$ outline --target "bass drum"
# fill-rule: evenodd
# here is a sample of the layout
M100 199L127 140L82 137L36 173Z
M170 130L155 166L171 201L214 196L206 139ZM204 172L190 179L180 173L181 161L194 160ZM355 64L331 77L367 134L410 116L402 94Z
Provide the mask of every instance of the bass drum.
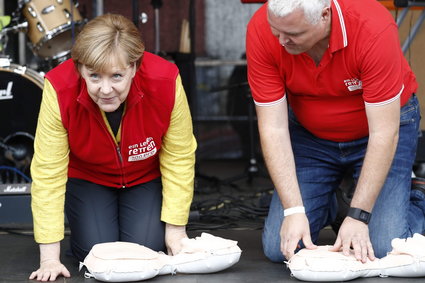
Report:
M7 137L12 135L17 132L22 133L26 133L34 136L37 124L39 110L41 102L43 83L43 78L38 72L16 64L10 64L9 66L0 66L0 139L3 140Z

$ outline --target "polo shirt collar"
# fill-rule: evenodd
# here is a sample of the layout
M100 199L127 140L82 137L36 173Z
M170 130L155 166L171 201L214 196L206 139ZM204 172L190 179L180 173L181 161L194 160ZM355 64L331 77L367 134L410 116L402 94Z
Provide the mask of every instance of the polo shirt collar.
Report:
M340 4L338 0L332 0L331 7L331 35L329 45L329 49L332 53L337 51L348 46L348 42L346 26L346 22Z

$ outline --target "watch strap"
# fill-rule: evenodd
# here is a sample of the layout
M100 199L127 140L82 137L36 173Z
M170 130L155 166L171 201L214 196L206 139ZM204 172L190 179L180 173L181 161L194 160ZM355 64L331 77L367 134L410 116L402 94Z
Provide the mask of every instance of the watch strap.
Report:
M354 219L358 220L366 224L368 224L370 220L372 214L359 208L356 208L350 207L348 211L347 216L349 216Z

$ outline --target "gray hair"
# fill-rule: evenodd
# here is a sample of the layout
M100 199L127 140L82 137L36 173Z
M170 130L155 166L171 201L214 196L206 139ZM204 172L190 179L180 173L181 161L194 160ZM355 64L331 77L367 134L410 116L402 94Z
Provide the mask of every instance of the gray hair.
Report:
M330 7L330 0L268 0L268 10L276 16L280 17L284 17L291 13L297 9L302 9L305 15L306 20L312 24L316 24L319 20L321 15L322 10L326 7Z

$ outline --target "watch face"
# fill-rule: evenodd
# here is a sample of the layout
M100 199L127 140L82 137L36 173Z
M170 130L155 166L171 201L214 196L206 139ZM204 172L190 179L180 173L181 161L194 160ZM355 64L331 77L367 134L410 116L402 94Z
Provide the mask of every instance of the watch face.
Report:
M369 221L369 213L365 212L366 211L361 211L359 217L362 221L367 222Z
M350 208L347 214L347 216L349 216L355 219L363 222L367 224L368 224L370 220L371 214L366 211L362 210L358 208Z

